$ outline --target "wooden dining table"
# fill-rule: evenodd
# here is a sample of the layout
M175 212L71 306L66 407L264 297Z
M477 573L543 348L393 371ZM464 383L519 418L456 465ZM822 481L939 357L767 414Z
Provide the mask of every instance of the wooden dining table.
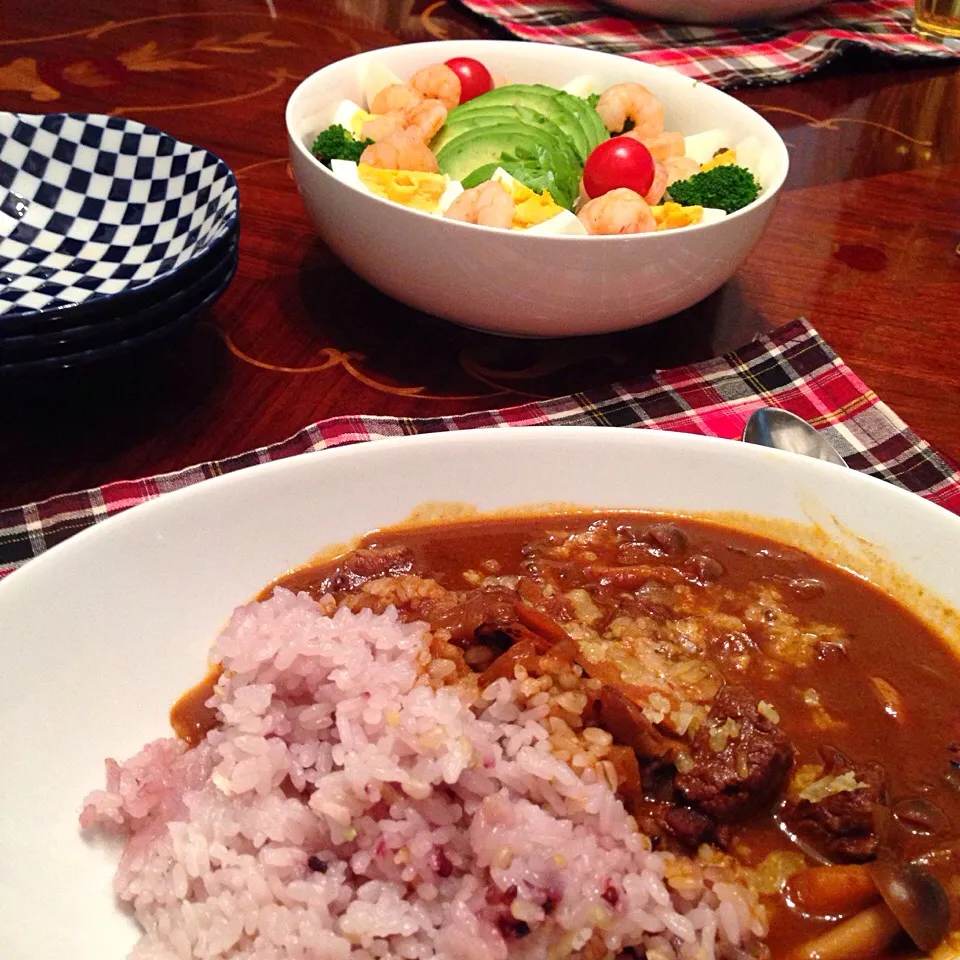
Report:
M727 284L696 307L652 326L611 335L561 340L520 340L485 335L421 314L390 299L350 273L318 239L302 207L288 164L283 106L299 81L325 64L367 49L426 40L507 36L451 0L149 0L43 0L5 0L0 18L0 108L20 112L78 111L117 114L148 123L220 155L236 173L242 195L239 271L226 293L195 326L151 353L65 377L0 382L0 509L115 480L146 476L228 456L281 440L309 423L340 414L438 417L567 394L722 354L803 315L865 382L924 438L954 458L960 454L960 73L955 61L906 61L850 51L810 77L787 84L730 91L777 126L789 148L792 170L764 239ZM436 251L438 274L451 253Z

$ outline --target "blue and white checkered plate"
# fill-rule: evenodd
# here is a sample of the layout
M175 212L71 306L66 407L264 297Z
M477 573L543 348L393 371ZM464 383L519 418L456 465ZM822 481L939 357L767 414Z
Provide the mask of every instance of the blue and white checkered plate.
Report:
M183 143L162 132L127 119L86 114L31 115L0 113L0 335L21 334L44 327L60 329L147 306L168 292L166 286L180 287L203 277L206 267L222 257L238 226L238 192L235 177L224 162L206 150Z
M157 345L201 316L222 294L230 284L236 271L238 258L238 244L235 232L220 256L199 279L162 296L142 309L116 314L107 309L88 320L67 328L0 337L0 383L10 378L88 368Z

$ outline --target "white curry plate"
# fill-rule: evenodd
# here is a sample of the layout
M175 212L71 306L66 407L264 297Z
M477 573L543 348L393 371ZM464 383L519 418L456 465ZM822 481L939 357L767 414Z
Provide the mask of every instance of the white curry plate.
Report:
M769 529L821 555L844 561L871 575L939 623L960 651L960 621L943 615L937 597L960 609L960 582L955 574L960 544L960 518L892 486L818 461L728 441L653 431L588 427L485 430L378 441L257 466L160 497L72 538L0 583L0 647L6 680L0 715L0 955L11 960L121 960L137 939L133 922L116 907L110 889L117 851L83 839L76 821L85 793L102 784L104 757L128 757L149 740L169 735L168 710L178 695L202 677L209 645L235 605L246 602L271 580L326 546L406 518L423 502L455 501L487 511L546 502L704 514L728 510L794 523ZM894 575L883 561L893 558L903 571Z

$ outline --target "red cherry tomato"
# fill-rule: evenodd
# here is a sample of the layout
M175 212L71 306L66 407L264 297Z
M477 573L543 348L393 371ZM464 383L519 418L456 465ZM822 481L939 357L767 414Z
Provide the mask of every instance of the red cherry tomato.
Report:
M446 61L446 65L456 73L461 83L460 105L482 94L489 92L494 86L492 76L484 65L475 59L463 57L456 57Z
M654 161L648 149L636 139L626 136L617 136L601 143L589 154L584 168L583 181L584 190L590 198L596 198L616 188L629 188L644 197L650 189L655 175Z

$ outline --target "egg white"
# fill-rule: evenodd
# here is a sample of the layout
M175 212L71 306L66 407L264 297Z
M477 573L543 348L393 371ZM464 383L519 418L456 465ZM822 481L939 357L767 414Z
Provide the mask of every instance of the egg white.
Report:
M393 84L399 84L404 82L396 73L381 63L374 61L368 67L363 83L364 96L368 111L373 100L382 89Z
M737 158L736 162L750 171L765 190L772 180L772 159L769 154L765 154L758 138L750 136L733 146Z
M367 112L357 104L349 100L344 100L339 103L334 112L331 124L334 125L338 124L344 127L347 131L352 132L352 123L354 118L358 112L363 113Z
M726 211L721 209L704 207L703 209L702 218L699 223L705 225L716 223L725 218L727 215Z
M712 129L684 137L685 155L693 159L701 166L710 160L719 149L726 147L732 147L731 136L728 131L721 129Z
M444 192L441 196L436 214L443 216L451 205L464 191L461 181L449 180Z
M339 159L333 159L331 162L331 171L339 180L352 187L368 194L373 194L359 176L357 163L352 161Z
M514 178L506 171L498 166L490 177L491 181L496 181L502 183L508 190L512 192L513 188L517 186L521 186L520 182Z
M600 84L597 78L591 75L584 75L575 78L562 87L563 91L569 94L586 99L590 94L597 93L601 93Z
M527 234L542 235L586 235L587 231L579 219L569 210L563 209L553 217L529 228L522 232Z

